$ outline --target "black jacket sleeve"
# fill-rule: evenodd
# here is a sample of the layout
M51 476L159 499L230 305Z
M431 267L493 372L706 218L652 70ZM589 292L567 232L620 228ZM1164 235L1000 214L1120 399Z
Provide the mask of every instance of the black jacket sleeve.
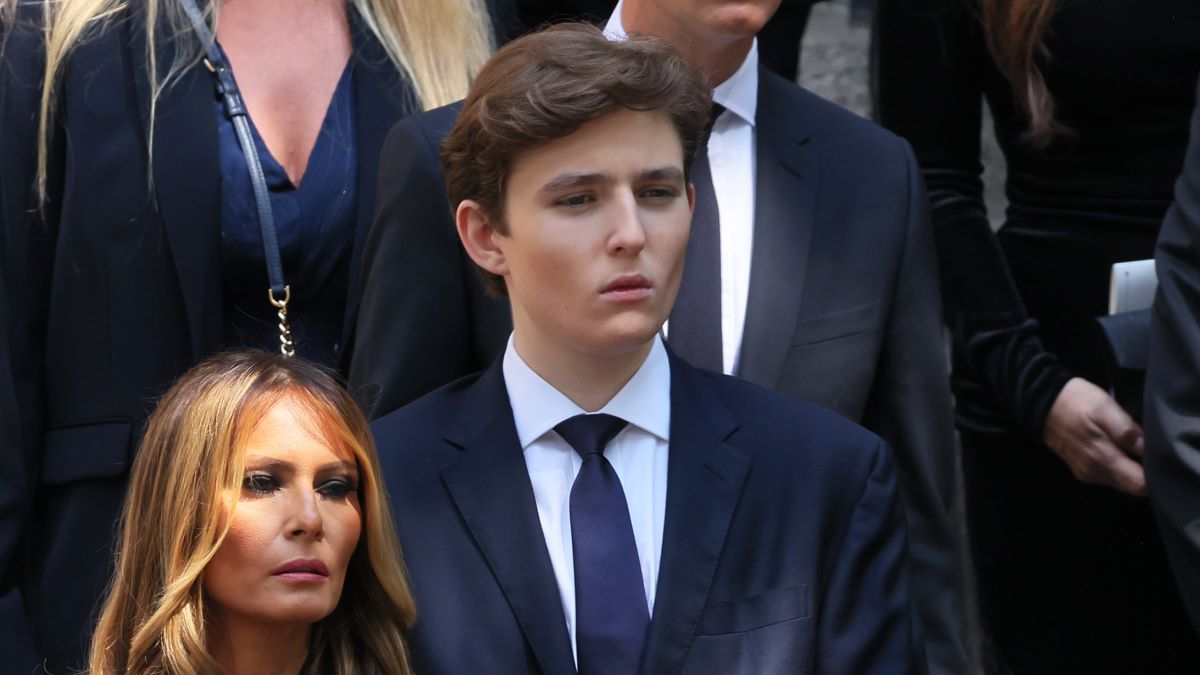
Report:
M0 592L16 581L19 574L18 545L30 511L42 446L44 325L51 254L53 249L55 177L58 173L53 149L62 146L53 142L48 182L49 202L39 207L35 190L37 123L44 57L37 17L30 11L19 16L8 26L0 26L0 39L5 39L0 71L0 585Z
M1176 185L1175 200L1164 221L1156 249L1156 268L1159 285L1153 308L1145 404L1146 455L1145 464L1149 493L1183 598L1196 629L1200 631L1200 106L1193 115L1190 141L1183 173Z
M900 140L908 170L908 211L903 248L884 345L861 423L888 441L894 450L908 532L912 590L917 615L922 623L930 674L941 675L964 672L968 669L962 572L956 528L952 518L955 489L955 447L938 289L937 267L929 224L928 202L916 163L906 143Z
M1039 441L1049 408L1070 376L1036 336L1037 325L1026 312L988 220L983 197L980 156L982 84L992 66L972 4L963 0L879 0L876 17L876 108L882 124L911 142L928 188L946 321L952 334L960 372L955 380L981 383L985 397L958 396L960 423L1006 415L1024 432ZM983 399L993 404L969 409Z

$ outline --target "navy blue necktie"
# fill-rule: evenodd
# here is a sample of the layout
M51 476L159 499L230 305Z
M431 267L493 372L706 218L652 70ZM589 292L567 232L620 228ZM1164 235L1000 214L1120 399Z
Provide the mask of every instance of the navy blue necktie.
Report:
M717 118L725 109L714 102L702 145L698 149L691 170L691 179L695 187L695 202L690 235L685 255L685 265L678 294L669 319L669 344L676 353L694 366L717 372L723 372L720 227L718 207L708 157L708 136Z
M618 475L603 454L605 446L627 425L625 421L607 414L575 415L554 428L582 458L582 465L570 492L570 508L576 605L576 639L578 670L581 675L631 675L637 671L650 620L637 548L626 500Z

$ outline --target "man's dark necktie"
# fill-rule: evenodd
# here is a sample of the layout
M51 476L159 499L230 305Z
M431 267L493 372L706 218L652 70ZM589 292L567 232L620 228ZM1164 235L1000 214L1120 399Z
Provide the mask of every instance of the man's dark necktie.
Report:
M582 458L582 465L571 489L570 508L576 606L576 639L578 670L581 675L633 674L637 671L650 620L637 549L626 499L618 475L603 454L605 446L627 425L625 421L607 414L575 415L554 428Z
M721 321L721 263L719 215L708 156L708 137L717 118L725 109L715 102L710 112L710 120L691 170L691 179L695 187L695 203L690 234L679 292L669 320L669 343L674 351L694 366L718 372L723 372L723 355Z

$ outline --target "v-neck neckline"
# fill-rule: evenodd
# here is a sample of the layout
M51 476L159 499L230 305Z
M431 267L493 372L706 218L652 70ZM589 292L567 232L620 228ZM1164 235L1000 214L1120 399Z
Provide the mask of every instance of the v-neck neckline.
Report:
M270 181L271 174L277 173L291 190L298 190L312 167L312 162L323 139L343 87L347 86L355 57L352 52L342 71L326 106L325 112L317 132L317 136L309 150L299 182L293 181L286 169L278 160L260 133L247 105L246 115L265 176L269 183L277 183L268 187L277 187L278 181ZM233 74L236 83L236 74L233 70L232 62L218 40L217 45L227 66Z

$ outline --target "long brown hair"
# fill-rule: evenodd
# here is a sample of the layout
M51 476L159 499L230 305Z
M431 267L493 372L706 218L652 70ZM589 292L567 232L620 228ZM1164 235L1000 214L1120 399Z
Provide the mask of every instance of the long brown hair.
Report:
M307 421L331 446L347 449L359 465L363 529L348 570L340 601L334 612L314 625L305 673L347 675L408 675L412 670L403 638L415 620L415 605L408 587L369 426L353 400L332 377L310 363L263 352L231 352L214 357L192 368L167 392L152 415L134 465L122 516L115 572L90 646L89 671L93 675L170 673L174 675L218 674L221 670L208 651L203 571L227 534L242 483L244 441L259 419L277 402L287 397L309 413Z
M988 48L998 68L1011 85L1018 104L1029 118L1027 138L1035 147L1044 148L1055 135L1069 130L1055 120L1055 101L1046 84L1037 59L1048 57L1044 43L1046 31L1055 10L1056 0L980 0L981 17Z

